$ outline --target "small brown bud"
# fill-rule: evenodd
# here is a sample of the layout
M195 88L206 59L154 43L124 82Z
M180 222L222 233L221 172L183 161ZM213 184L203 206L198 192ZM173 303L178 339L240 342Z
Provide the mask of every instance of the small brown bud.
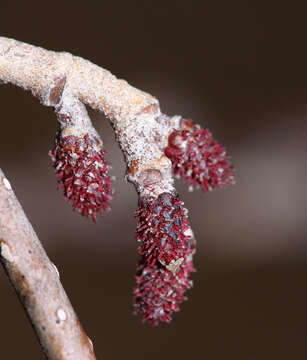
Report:
M54 106L58 104L61 99L62 93L64 89L66 81L66 76L62 77L60 77L55 79L52 89L50 90L49 97L49 104L52 106Z
M145 186L148 185L150 185L161 182L162 178L162 175L160 171L156 169L147 169L143 171L140 173L138 181Z

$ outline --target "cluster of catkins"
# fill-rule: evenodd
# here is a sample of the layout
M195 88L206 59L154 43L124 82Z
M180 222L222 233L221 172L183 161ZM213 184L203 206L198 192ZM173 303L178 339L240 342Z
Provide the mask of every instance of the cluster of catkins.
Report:
M138 264L134 292L134 313L141 315L143 320L154 326L162 322L170 323L173 312L179 311L179 304L186 299L184 292L192 286L190 275L194 270L192 259L195 249L195 240L187 219L187 212L176 192L168 193L164 192L157 196L140 196L138 208L136 212L137 226L136 237L140 259ZM56 139L54 148L50 154L56 173L59 189L63 189L65 199L72 203L73 208L85 216L90 216L95 222L97 213L102 214L109 209L113 193L109 172L111 167L105 160L105 152L102 142L97 134L66 135L60 132ZM173 173L178 177L182 177L189 185L189 189L200 188L206 192L234 182L233 168L223 146L214 140L210 132L189 120L181 119L180 128L172 131L168 140L168 145L164 150L165 154L172 162Z

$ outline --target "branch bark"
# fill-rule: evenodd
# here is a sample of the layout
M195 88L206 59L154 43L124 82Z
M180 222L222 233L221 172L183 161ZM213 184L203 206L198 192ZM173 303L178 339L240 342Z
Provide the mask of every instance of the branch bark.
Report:
M160 193L174 191L171 169L171 162L164 154L163 150L166 146L168 137L171 131L179 127L181 117L177 116L171 118L161 113L158 100L152 96L129 85L126 81L118 79L108 71L83 59L64 52L56 52L50 51L11 39L0 37L0 80L14 84L32 92L34 96L38 97L42 104L59 108L65 103L76 104L76 114L70 114L77 118L81 103L103 112L111 121L115 130L116 136L127 162L127 179L136 186L137 191L146 194L153 169L155 174L153 181L156 181L157 173L160 173L160 181L155 183L155 188L150 188L150 195L158 196ZM146 178L146 185L143 183Z
M51 360L95 360L92 343L85 333L61 284L56 267L49 259L15 195L8 180L0 169L0 260L29 317L46 357Z
M126 159L127 167L127 179L134 184L141 199L153 199L164 193L175 195L171 161L164 153L170 135L173 131L181 128L182 120L180 116L169 117L161 112L158 100L152 96L131 86L125 81L118 79L108 71L88 61L70 54L50 51L11 39L0 37L0 81L14 84L32 92L43 105L54 107L61 129L62 138L72 135L81 138L85 133L97 136L89 118L85 105L103 112L110 120L114 128L117 139ZM3 183L3 175L0 175L0 223L0 236L2 261L13 284L30 317L42 345L50 359L76 360L95 359L89 341L83 332L51 264L13 194ZM193 268L191 264L191 253L187 252L184 259L175 259L171 269L166 265L166 271L176 271L180 265L186 284L190 284L187 279ZM192 235L184 233L179 218L178 231L189 246ZM177 278L174 280L183 293L187 286L183 289ZM157 269L150 269L158 276Z

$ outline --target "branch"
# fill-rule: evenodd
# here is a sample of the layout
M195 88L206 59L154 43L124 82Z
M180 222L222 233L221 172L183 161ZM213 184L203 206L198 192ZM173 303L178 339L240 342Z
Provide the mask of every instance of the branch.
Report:
M55 266L48 258L43 248L14 193L9 182L0 169L0 247L1 253L0 260L29 317L46 357L51 360L95 360L92 343L85 333L60 282L58 272Z
M172 313L179 310L179 305L185 298L184 292L192 286L190 275L194 270L192 260L195 250L195 241L187 217L187 212L174 187L173 174L188 181L190 191L195 187L207 192L234 182L233 169L228 156L222 145L215 141L209 131L180 116L170 117L160 112L159 101L150 95L131 86L126 82L118 79L108 71L97 66L88 61L67 53L57 53L0 36L0 79L5 83L9 82L32 92L44 105L54 107L61 129L56 140L54 149L50 153L56 173L59 188L63 189L66 200L71 201L74 209L96 221L96 215L109 209L113 192L109 172L110 167L104 158L103 142L92 125L87 113L85 105L101 111L110 119L127 164L127 179L134 184L139 196L139 205L136 212L137 224L136 238L139 243L138 251L141 256L137 270L134 304L136 314L141 314L144 320L156 326L160 321L170 322Z
M69 109L69 116L75 118L80 118L79 110L82 103L101 111L110 119L114 127L116 135L127 162L127 177L136 187L139 192L147 192L143 185L147 186L152 182L157 183L157 176L159 181L159 187L155 186L155 194L173 190L173 180L171 172L171 162L164 154L163 150L166 146L169 134L174 128L178 128L180 117L169 118L161 113L158 100L152 96L129 85L126 81L118 79L108 71L83 59L64 52L54 52L30 45L11 39L0 37L0 78L4 83L8 82L31 91L34 96L38 97L42 104L60 109L65 104L65 108Z

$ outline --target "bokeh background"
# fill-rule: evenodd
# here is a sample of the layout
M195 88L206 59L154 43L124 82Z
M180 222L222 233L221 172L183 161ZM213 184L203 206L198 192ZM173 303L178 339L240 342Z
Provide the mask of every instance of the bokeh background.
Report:
M307 301L307 232L306 228L307 180L307 47L306 2L250 1L185 1L60 1L0 1L0 34L47 48L72 52L106 68L132 84L158 97L164 113L184 115L209 128L217 139L225 144L237 169L237 186L207 194L197 192L189 193L183 184L176 182L182 198L190 211L190 218L198 243L196 259L197 273L193 275L194 287L171 324L152 329L132 315L132 290L137 257L134 236L137 199L133 186L124 182L125 164L108 121L100 114L90 111L95 125L102 136L117 180L112 212L104 216L96 225L74 213L56 189L56 181L48 155L58 126L52 109L41 106L30 94L10 85L0 86L1 121L0 140L0 165L13 185L15 191L49 256L59 269L64 286L94 346L98 359L150 359L271 360L306 359ZM0 335L1 359L41 359L42 355L35 336L21 307L2 270L0 276Z

